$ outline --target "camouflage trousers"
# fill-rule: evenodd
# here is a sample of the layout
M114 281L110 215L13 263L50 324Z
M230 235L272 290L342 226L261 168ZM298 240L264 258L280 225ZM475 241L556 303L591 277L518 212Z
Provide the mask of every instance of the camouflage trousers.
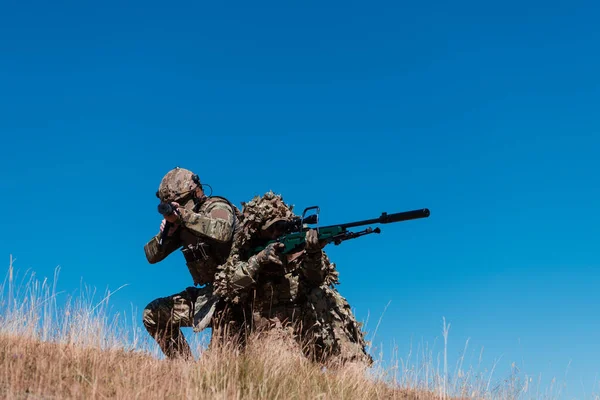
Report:
M189 287L183 291L172 295L156 299L149 303L143 311L143 324L151 336L156 340L164 354L169 358L176 358L193 359L192 352L180 328L185 327L193 327L197 333L210 325L217 303L217 298L212 295L212 286L206 286L201 288Z
M299 342L306 356L315 361L338 364L355 363L372 364L372 359L366 351L366 344L361 326L356 320L347 301L334 289L324 286L309 291L307 303L301 306L287 307L282 305L249 303L249 308L218 304L210 286L201 288L189 287L181 292L154 300L145 307L143 314L143 323L150 335L155 338L166 357L192 359L192 352L180 328L192 326L197 333L210 325L214 329L210 342L230 342L244 345L245 338L252 332L261 331L278 331L282 334L289 335Z

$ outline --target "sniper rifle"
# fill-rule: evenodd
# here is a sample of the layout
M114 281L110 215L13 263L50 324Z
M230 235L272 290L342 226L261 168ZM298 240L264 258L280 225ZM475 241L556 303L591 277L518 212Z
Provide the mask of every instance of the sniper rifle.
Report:
M378 234L382 231L378 227L374 229L369 227L361 231L349 231L350 228L374 224L383 224L399 222L429 217L430 213L429 208L420 209L390 214L383 212L379 218L314 228L318 233L318 239L323 247L330 243L338 245L344 241L356 238L370 234ZM258 253L271 243L283 243L284 247L279 253L286 254L294 253L303 249L306 243L306 232L312 228L307 225L318 223L319 206L313 206L305 209L301 217L296 217L290 221L278 221L276 227L282 234L277 239L270 241L263 246L257 247L251 251L252 255ZM311 210L316 210L316 213L305 217L306 213Z

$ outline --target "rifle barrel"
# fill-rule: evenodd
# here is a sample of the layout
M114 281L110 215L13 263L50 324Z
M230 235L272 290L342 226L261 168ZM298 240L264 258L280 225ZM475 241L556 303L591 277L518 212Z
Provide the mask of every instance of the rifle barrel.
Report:
M429 209L425 208L409 211L396 213L392 214L388 214L384 212L379 218L348 223L344 224L336 225L344 228L348 228L367 225L380 223L382 224L398 222L416 219L429 217L430 213Z

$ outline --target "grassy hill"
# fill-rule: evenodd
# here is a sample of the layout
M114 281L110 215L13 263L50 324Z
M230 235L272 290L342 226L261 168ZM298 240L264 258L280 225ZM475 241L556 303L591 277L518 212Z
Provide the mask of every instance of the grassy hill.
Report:
M226 349L205 351L197 362L160 360L147 354L132 351L116 350L105 350L68 344L49 343L20 337L2 336L0 340L0 398L66 398L173 399L321 399L327 398L370 399L433 399L438 397L431 394L403 389L368 378L364 371L351 368L333 372L326 371L269 343L255 343L247 353L239 356Z
M129 399L421 399L471 398L476 399L557 398L551 395L531 395L531 390L514 376L492 383L493 370L489 375L477 373L471 366L464 368L460 359L450 376L445 354L420 354L416 365L409 358L390 364L378 363L367 371L354 366L333 370L327 370L309 362L285 346L266 338L251 340L246 352L239 354L228 348L211 348L195 345L198 361L191 362L164 360L157 347L135 318L128 321L126 315L109 312L108 303L111 293L107 292L99 301L94 300L95 290L82 287L77 298L56 292L56 281L37 280L32 273L16 278L11 259L7 277L0 289L0 398L17 399L102 399L106 398ZM446 328L443 333L446 340L448 332Z

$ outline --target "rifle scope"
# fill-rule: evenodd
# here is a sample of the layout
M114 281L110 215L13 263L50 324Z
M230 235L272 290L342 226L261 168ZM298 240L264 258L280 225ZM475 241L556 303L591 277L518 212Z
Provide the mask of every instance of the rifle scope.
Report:
M168 203L160 203L158 206L158 212L164 216L166 216L170 215L174 213L174 208Z

